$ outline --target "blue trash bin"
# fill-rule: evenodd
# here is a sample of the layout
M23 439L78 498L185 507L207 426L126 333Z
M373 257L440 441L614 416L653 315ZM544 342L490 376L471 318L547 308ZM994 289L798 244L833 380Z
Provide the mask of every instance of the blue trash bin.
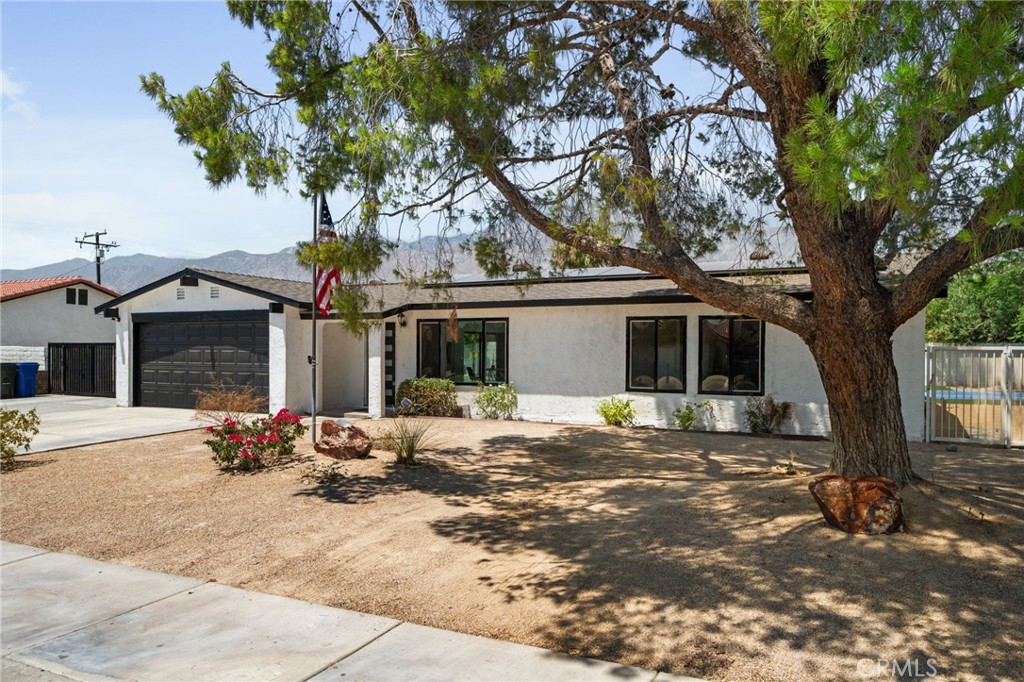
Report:
M14 397L19 398L34 397L36 394L36 380L39 367L39 363L33 362L18 362L15 367L16 371L14 391Z

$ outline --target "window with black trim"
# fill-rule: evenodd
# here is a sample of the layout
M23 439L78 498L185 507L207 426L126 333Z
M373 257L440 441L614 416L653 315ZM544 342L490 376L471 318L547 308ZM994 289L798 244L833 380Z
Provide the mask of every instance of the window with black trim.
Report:
M88 305L88 289L78 289L77 301L78 305Z
M686 317L651 317L647 318L627 318L627 390L640 391L685 392L685 351Z
M456 384L507 383L508 333L508 319L461 319L456 322L456 329L450 330L448 320L418 320L417 376L450 378Z
M75 305L77 302L77 290L73 288L66 288L66 304L71 305Z
M699 340L700 344L699 371L700 393L751 394L763 394L764 362L764 322L750 317L700 317Z

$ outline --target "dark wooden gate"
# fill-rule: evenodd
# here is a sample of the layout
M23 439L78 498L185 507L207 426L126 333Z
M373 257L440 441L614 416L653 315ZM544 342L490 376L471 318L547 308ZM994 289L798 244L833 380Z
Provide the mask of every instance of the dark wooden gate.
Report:
M51 393L58 394L109 397L115 397L115 343L50 343L48 347L47 365Z

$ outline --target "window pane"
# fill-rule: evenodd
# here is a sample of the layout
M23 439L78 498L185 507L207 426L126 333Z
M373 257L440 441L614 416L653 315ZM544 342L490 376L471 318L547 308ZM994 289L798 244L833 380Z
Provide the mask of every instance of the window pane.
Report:
M655 322L651 320L630 320L630 359L629 388L650 389L655 388L656 362L655 335Z
M732 390L739 392L759 392L761 388L760 384L761 324L760 320L736 319L733 323L732 356Z
M507 379L506 359L507 355L507 323L503 321L493 321L485 323L485 337L484 360L485 381L491 383L505 383Z
M662 319L657 322L657 380L656 385L659 390L680 391L684 389L683 360L683 327L681 319Z
M66 291L66 303L72 305L76 303L76 290L72 288L68 288Z
M88 289L78 289L78 305L88 305Z
M722 392L729 390L729 318L708 318L701 320L700 332L701 354L700 379L700 391Z
M459 337L455 342L449 341L448 345L451 351L450 378L457 383L476 383L481 380L482 348L483 331L481 321L458 321Z
M432 322L420 323L419 330L419 376L426 377L442 377L441 369L438 365L441 355L440 323Z

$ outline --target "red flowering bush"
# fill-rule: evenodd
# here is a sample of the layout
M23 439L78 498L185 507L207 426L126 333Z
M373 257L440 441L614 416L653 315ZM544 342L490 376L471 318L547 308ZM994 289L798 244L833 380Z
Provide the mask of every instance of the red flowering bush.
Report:
M276 415L257 419L249 424L226 417L221 425L207 427L206 431L212 436L204 442L213 452L213 459L223 469L250 471L274 464L279 458L293 454L295 441L307 431L307 427L301 424L301 418L282 408Z

